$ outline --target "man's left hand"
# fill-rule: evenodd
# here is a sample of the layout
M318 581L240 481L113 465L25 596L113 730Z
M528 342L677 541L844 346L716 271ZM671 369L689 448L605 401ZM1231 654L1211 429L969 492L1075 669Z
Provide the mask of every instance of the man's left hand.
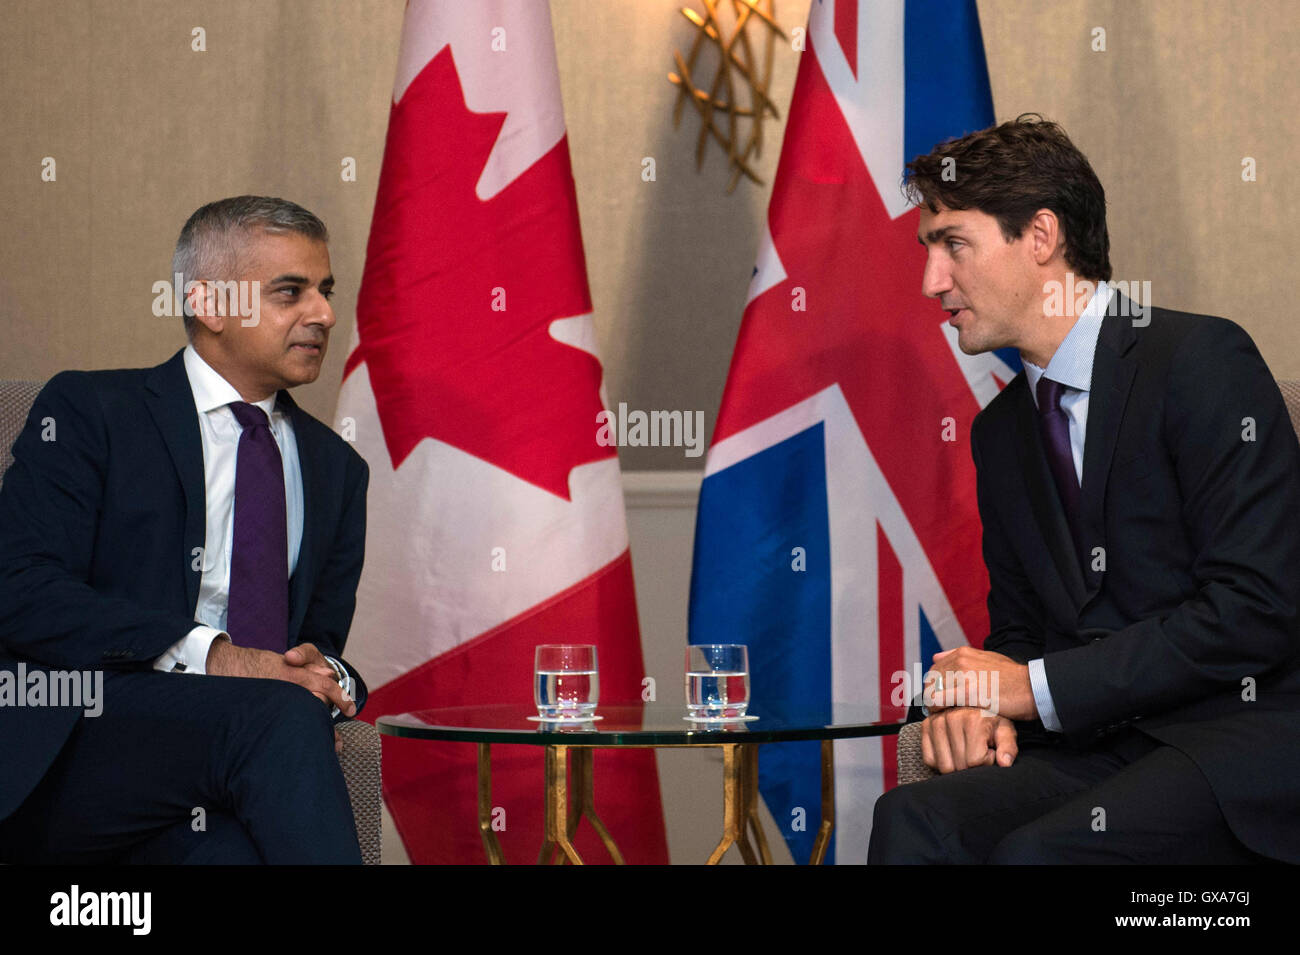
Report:
M306 642L289 649L285 655L286 662L296 666L308 666L333 677L334 671L317 648L312 643ZM343 741L338 728L334 726L334 746L336 754L341 755L343 751Z
M1019 663L1001 654L965 646L935 654L931 671L926 678L922 700L932 714L955 706L972 706L991 711L1012 720L1031 720L1038 716L1027 665ZM943 680L938 686L937 676Z
M309 642L305 642L288 649L284 655L285 662L291 666L302 667L318 672L337 682L338 678L334 669L315 645ZM340 708L346 716L354 716L356 711L351 697L344 693L343 698L345 705ZM335 752L341 752L343 743L336 732Z
M301 666L310 667L332 678L337 678L334 670L325 659L323 654L311 642L305 642L288 649L284 655L285 662L292 666Z

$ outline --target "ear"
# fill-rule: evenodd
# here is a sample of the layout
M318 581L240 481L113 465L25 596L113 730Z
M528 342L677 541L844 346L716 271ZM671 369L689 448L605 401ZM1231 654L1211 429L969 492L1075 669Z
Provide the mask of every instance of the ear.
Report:
M1056 214L1049 209L1037 210L1027 227L1031 253L1036 263L1040 266L1046 265L1059 251L1063 253L1064 240Z
M213 334L220 334L223 330L225 318L224 311L217 302L217 290L208 280L195 280L186 284L185 295L185 302L194 315L197 321Z

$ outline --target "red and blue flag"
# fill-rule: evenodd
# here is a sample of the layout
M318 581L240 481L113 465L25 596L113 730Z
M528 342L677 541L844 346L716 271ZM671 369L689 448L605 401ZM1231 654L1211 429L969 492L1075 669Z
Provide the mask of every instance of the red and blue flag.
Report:
M750 647L751 697L757 710L791 704L833 712L837 702L877 707L880 720L900 719L934 653L985 637L988 590L968 433L974 416L1021 368L1014 349L970 357L960 352L946 313L920 291L926 252L916 239L919 215L900 190L904 163L937 143L993 124L992 102L975 0L822 0L813 6L762 242L709 456L699 502L690 605L692 643L744 643ZM874 800L896 782L894 737L836 742L836 833L826 861L865 862ZM764 746L760 769L760 792L797 861L810 858L820 800L819 743Z

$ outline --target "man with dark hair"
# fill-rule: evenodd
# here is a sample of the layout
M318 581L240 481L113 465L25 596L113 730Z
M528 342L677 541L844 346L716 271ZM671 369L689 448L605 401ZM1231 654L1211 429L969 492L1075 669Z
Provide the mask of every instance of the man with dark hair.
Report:
M52 687L69 673L97 671L103 694L92 709L51 698L39 706L0 705L0 862L361 862L353 816L335 750L340 742L331 720L354 716L366 697L361 677L342 660L363 558L367 465L348 444L294 404L286 389L317 379L334 319L327 233L317 216L283 199L243 196L208 204L193 214L181 233L174 262L183 279L189 345L164 364L150 369L60 373L36 398L0 491L0 692L32 680Z
M922 730L923 759L940 775L886 793L876 805L870 856L872 862L1096 862L1239 863L1271 858L1300 863L1300 771L1294 763L1300 684L1300 448L1276 383L1248 335L1229 320L1137 305L1110 287L1104 192L1087 161L1058 126L1031 115L941 145L908 165L906 188L920 210L919 239L928 251L922 290L941 301L967 354L1014 346L1025 368L975 419L971 437L990 586L990 632L981 651L968 646L938 654L924 694L930 710ZM965 706L980 685L997 687L993 709Z

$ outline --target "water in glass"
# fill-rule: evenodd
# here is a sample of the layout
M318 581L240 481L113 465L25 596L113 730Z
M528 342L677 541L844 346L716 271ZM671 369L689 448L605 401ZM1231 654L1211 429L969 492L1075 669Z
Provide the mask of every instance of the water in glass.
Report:
M596 647L591 645L540 645L536 648L534 674L534 696L540 717L547 719L587 719L593 716L599 698L599 682Z
M536 675L536 701L540 715L545 717L578 718L594 714L599 694L599 676L597 670L575 671L551 671L537 670Z
M748 672L747 649L744 645L695 645L688 648L685 681L686 700L689 713L693 718L710 719L740 718L745 716L749 700L750 681Z

